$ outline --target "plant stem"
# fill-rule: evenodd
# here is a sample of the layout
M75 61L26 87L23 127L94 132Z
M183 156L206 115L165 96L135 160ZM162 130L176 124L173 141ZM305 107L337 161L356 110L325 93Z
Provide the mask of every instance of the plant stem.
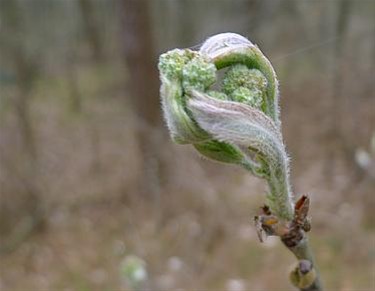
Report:
M283 219L282 214L286 214L283 212L279 213L274 213L268 205L263 207L262 210L263 214L254 218L255 223L258 228L258 234L261 241L263 241L262 237L262 233L268 235L279 236L282 242L295 256L299 260L298 264L290 274L290 279L293 285L297 287L301 291L322 291L323 289L318 269L315 262L314 257L309 244L306 232L310 231L311 227L308 216L310 201L309 197L303 194L296 202L293 207L288 207L286 212L288 219ZM261 225L259 229L259 221Z
M305 233L304 233L302 238L297 245L293 246L289 246L282 240L284 244L295 256L298 260L306 260L310 261L313 265L314 270L315 268L316 276L314 282L307 288L299 289L302 291L322 291L323 289L319 271L315 262L313 254L309 244L308 239Z

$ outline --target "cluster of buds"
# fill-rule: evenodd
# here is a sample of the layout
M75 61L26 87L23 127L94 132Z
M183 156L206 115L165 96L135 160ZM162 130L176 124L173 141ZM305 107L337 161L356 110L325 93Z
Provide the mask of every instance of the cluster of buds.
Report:
M204 156L217 161L241 165L258 177L266 179L269 185L269 192L266 196L267 204L272 212L281 220L289 221L293 219L293 205L288 178L288 159L282 138L278 106L278 82L273 67L257 46L244 37L233 33L221 33L206 40L198 51L187 49L174 49L160 56L159 67L161 82L161 94L164 116L172 138L176 143L185 144L191 144ZM221 83L218 77L219 70L225 71Z
M254 222L256 227L259 240L263 242L267 236L279 236L283 242L288 248L292 248L298 245L303 238L304 240L304 232L309 232L311 228L310 219L308 216L308 213L310 204L310 200L308 196L302 195L298 200L294 206L294 215L293 219L289 221L281 220L275 215L271 212L270 208L266 205L261 208L261 214L254 217Z

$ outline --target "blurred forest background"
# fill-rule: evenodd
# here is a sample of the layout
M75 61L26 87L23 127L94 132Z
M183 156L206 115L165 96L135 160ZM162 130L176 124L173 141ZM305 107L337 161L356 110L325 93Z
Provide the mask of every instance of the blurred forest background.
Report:
M292 160L292 181L296 195L308 193L312 200L312 231L310 236L327 290L374 291L375 287L375 0L116 0L0 0L0 290L130 290L136 287L143 290L184 290L279 291L290 290L286 266L294 264L294 258L278 241L271 238L261 245L251 221L264 201L265 184L241 169L204 160L189 146L178 146L171 142L162 120L158 90L157 58L160 53L176 47L195 47L211 34L230 31L242 34L258 45L273 64L280 80L282 121L285 141ZM129 258L139 258L138 287L129 278Z

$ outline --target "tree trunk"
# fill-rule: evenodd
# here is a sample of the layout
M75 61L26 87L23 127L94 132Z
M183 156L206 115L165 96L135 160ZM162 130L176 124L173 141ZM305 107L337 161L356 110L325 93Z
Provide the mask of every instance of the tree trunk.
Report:
M344 48L347 37L348 26L350 18L350 4L349 0L343 0L338 2L337 14L336 31L337 39L333 48L333 69L332 90L332 94L329 111L331 116L330 125L327 131L328 148L327 153L325 169L325 175L329 184L332 180L333 174L336 162L338 152L343 154L346 161L352 160L353 152L350 148L350 146L344 137L344 134L341 127L343 120L342 112L344 112L345 97L342 88L344 86L343 81L343 58Z
M22 190L5 194L11 194L6 197L4 195L1 205L1 212L9 226L3 225L4 232L8 234L7 238L0 247L0 252L12 250L28 235L37 227L42 225L43 219L43 206L40 200L40 189L38 185L38 164L37 149L30 110L30 104L31 92L38 69L36 60L31 58L27 54L24 44L24 39L27 32L18 2L13 0L2 0L0 6L1 18L4 22L4 30L2 35L7 41L1 43L1 55L6 57L7 65L3 67L9 71L14 77L16 87L13 94L13 109L16 117L17 127L20 139L20 147L15 146L11 152L11 156L5 155L1 157L8 175L17 175L17 179L20 181L18 186L22 185Z
M81 11L83 23L83 27L85 35L92 51L92 54L95 60L99 61L103 60L104 55L103 52L103 46L101 45L100 36L96 19L95 20L94 9L93 4L91 0L78 0L78 4Z
M160 134L161 117L159 95L159 83L156 60L154 53L151 28L151 21L149 15L149 2L142 0L133 1L131 0L123 0L123 43L124 53L127 69L127 93L130 95L133 105L138 117L137 122L137 137L142 157L141 174L139 178L139 191L141 195L148 197L158 198L159 192L159 174L160 160L158 150L158 143L157 139Z

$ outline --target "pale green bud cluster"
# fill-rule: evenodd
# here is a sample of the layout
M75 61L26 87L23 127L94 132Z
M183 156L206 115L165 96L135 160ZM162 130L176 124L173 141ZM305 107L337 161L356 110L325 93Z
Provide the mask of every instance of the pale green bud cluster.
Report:
M189 111L186 107L187 94L194 90L206 91L216 80L216 68L214 64L208 60L208 58L198 52L187 49L174 49L160 56L158 65L161 77L162 85L161 89L162 101L164 111L164 115L171 133L173 140L178 143L186 143L195 142L207 139L208 135L201 129L191 117Z
M249 89L246 87L241 87L235 90L234 90L231 96L233 100L239 102L250 105L251 106L258 109L261 109L262 103L262 98L260 92L257 90L254 91Z
M231 67L226 73L223 82L223 91L230 96L232 100L247 104L251 106L260 109L262 108L264 96L266 95L267 85L267 80L263 74L257 69L250 69L245 65L240 64Z
M216 80L216 69L215 65L209 62L208 60L201 56L197 56L187 63L182 72L183 82L183 86L187 92L188 91L194 89L203 91L209 88Z
M180 79L182 78L182 73L185 66L197 53L189 50L175 49L161 55L159 59L159 65L158 63L159 70L163 75L169 79L177 78Z
M198 53L187 49L182 50L180 49L175 49L171 51L161 55L159 61L159 69L162 75L169 79L177 79L182 80L182 85L186 91L195 89L200 90L207 90L216 80L216 66L206 58Z

